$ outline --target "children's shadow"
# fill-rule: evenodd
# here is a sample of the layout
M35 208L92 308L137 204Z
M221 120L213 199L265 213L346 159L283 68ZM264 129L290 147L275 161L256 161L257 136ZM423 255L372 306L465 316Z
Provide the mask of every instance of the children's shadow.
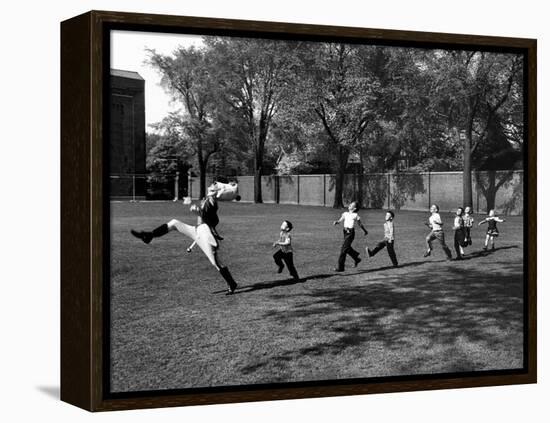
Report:
M480 250L475 252L469 253L462 258L463 261L466 261L483 257L485 257L491 254L491 252L490 251Z
M487 256L497 252L497 251L504 250L520 248L516 245L512 245L510 246L500 247L493 250L481 250L470 253L467 254L462 260L466 261L469 260Z
M369 268L364 270L347 273L328 273L306 276L297 280L293 279L284 279L261 282L255 284L242 286L240 284L234 294L238 294L286 286L290 286L303 283L308 281L321 280L334 277L347 277L365 274L382 271L403 269L404 268L420 266L429 262L443 262L446 260L420 260L422 261L409 262L401 264L396 267L392 266L386 266L374 268ZM489 254L486 252L482 251L477 253L471 253L480 256ZM214 291L213 294L224 293L227 291L225 290ZM505 248L517 248L515 247L502 247Z
M262 282L250 285L240 286L236 289L238 290L234 293L245 293L260 290L269 289L286 286L290 286L303 283L307 281L315 280L324 279L335 276L334 274L319 274L300 278L296 280L294 279L289 279L277 280Z
M373 272L419 266L426 263L425 259L424 261L418 261L401 264L397 267L391 266L387 266L363 270L350 273L326 273L307 276L297 280L293 279L287 279L267 281L250 285L238 286L238 287L234 294L238 294L286 286L290 286L303 283L308 281L321 280L334 277L349 277ZM225 290L214 291L213 294L221 293L225 293Z
M342 275L340 276L351 276L361 274L369 273L373 272L389 270L406 268L409 267L414 267L422 265L427 263L429 261L425 260L420 261L411 262L400 264L396 267L392 266L386 266L375 268L369 268L364 270L351 273ZM430 262L434 262L434 260L430 260Z
M517 245L509 245L511 246L506 246L494 248L496 249L491 252L494 252L502 250L514 249L519 248Z

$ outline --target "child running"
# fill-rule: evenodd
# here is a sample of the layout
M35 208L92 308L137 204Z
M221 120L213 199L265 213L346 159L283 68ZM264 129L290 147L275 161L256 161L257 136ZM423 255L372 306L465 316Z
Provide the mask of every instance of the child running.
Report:
M492 208L489 212L488 217L478 223L478 227L482 224L487 223L488 227L486 235L485 246L484 244L483 250L487 251L489 240L491 243L491 248L493 251L495 250L494 239L499 236L499 232L497 226L497 222L500 223L505 222L505 219L502 219L496 216L494 211Z
M465 236L463 215L465 210L461 207L458 207L457 209L453 227L454 233L454 246L456 254L456 260L462 260L464 255L464 251L462 247L464 244Z
M447 257L448 260L452 260L452 256L451 252L447 246L445 242L444 231L443 233L442 227L443 223L439 214L439 207L435 204L430 207L431 214L428 221L426 225L430 227L431 231L426 238L426 245L427 249L423 257L427 257L431 255L432 247L432 241L436 239L438 240Z
M299 280L299 277L293 262L293 250L291 244L291 237L289 233L293 227L292 223L288 220L284 220L281 225L280 229L279 240L273 243L273 247L279 247L279 249L273 256L274 260L278 267L277 273L281 273L284 268L284 262L290 274L295 280Z
M337 225L343 221L344 226L343 231L344 235L344 239L339 257L337 266L333 271L342 272L345 270L345 263L346 255L349 255L354 261L354 268L362 261L359 256L360 254L355 250L351 246L355 236L355 222L362 230L366 236L368 232L363 225L359 216L357 213L358 207L358 203L354 201L348 205L348 211L343 213L339 220L333 222L334 225Z
M387 251L390 258L394 267L398 267L398 263L395 252L394 247L395 235L393 219L394 221L394 212L388 210L385 215L384 232L384 239L378 243L374 249L370 250L367 245L366 250L368 257L372 257L385 247L387 248Z
M472 245L471 234L471 228L473 227L474 221L473 214L472 210L470 206L465 207L465 212L463 217L464 225L464 234L465 232L464 246Z

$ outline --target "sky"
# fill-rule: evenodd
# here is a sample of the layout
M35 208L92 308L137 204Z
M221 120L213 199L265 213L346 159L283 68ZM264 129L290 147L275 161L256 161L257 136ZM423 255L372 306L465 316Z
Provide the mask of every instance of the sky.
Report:
M147 56L146 49L154 49L159 53L169 55L179 46L202 45L201 35L190 35L125 31L111 31L111 68L137 72L145 79L146 123L146 131L151 132L149 125L160 121L171 111L179 110L182 106L172 102L170 97L160 85L161 76L155 69L144 63Z

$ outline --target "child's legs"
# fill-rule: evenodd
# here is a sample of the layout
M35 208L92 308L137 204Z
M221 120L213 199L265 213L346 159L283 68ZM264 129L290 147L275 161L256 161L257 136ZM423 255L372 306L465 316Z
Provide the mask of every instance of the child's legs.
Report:
M347 254L355 260L359 257L360 253L359 252L355 250L350 246L347 250Z
M284 253L280 250L278 250L273 256L273 258L277 266L282 267L284 266L283 261L283 257Z
M340 269L344 269L346 256L351 248L351 245L354 239L354 232L348 232L344 231L344 241L342 245L340 255L338 261L338 268Z
M293 254L294 253L291 252L287 253L283 253L282 259L283 259L286 264L287 268L289 272L294 278L298 278L298 274L293 262Z
M430 251L433 249L432 245L432 241L437 238L436 237L433 231L431 232L430 232L426 238L426 248L429 252Z
M461 244L463 241L463 235L461 231L455 231L454 242L454 246L457 257L460 257L462 253L461 250Z
M491 242L491 247L494 248L494 238L496 237L492 236L489 236L490 244Z
M489 239L491 238L490 235L487 234L486 236L485 243L485 247L489 246L488 245Z
M375 255L381 250L386 247L386 242L385 240L377 243L377 244L373 250L372 249L370 253L373 257Z
M436 237L438 240L442 248L449 259L452 258L452 255L450 250L446 244L445 241L444 233L441 231L440 231L436 233Z
M391 260L393 265L397 267L398 263L395 252L394 246L394 242L392 241L388 241L386 242L387 250L388 254Z

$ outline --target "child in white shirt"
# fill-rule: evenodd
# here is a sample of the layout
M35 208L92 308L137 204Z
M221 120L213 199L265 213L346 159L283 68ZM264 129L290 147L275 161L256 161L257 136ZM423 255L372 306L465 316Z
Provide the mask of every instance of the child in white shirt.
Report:
M426 238L426 245L427 249L423 257L427 257L431 255L432 247L432 241L436 239L438 240L447 257L448 260L452 260L452 256L451 252L445 243L445 239L443 229L442 230L443 223L439 214L439 207L435 204L430 207L431 214L428 221L429 222L425 224L430 227L431 231Z
M386 248L391 261L394 267L398 267L398 262L396 256L394 247L395 237L394 225L393 221L395 216L393 211L389 210L385 214L384 233L384 239L378 243L374 249L370 249L366 246L366 251L369 257L373 257L375 255L384 248Z
M343 222L344 228L343 227L344 239L339 257L337 266L334 270L338 272L344 271L346 255L349 255L354 261L354 267L357 267L361 260L359 256L360 254L355 250L351 246L355 236L355 230L354 228L356 223L363 231L366 236L369 232L364 227L358 214L357 215L358 205L356 201L350 203L348 207L348 212L343 213L339 220L333 222L334 226Z

